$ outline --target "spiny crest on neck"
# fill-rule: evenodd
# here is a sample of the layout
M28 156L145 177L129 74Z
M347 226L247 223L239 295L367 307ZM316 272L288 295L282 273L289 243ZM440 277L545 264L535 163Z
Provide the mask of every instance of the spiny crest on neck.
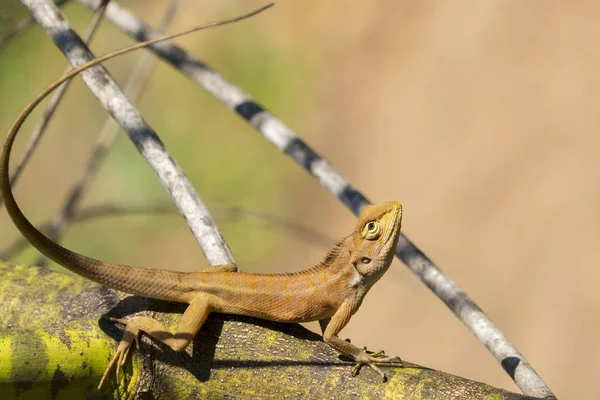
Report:
M336 261L342 252L343 251L349 251L346 247L345 243L349 237L345 237L337 242L327 254L322 261L317 264L313 269L320 269L329 267L332 263Z
M311 268L299 271L282 273L268 274L266 275L289 276L297 276L310 274L316 271L324 269L330 267L343 252L346 247L344 243L350 237L345 237L336 243L333 247L328 253L323 260Z

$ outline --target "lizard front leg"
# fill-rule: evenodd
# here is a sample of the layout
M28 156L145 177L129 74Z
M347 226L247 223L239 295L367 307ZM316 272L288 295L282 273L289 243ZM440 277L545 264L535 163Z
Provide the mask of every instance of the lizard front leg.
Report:
M117 348L116 352L105 371L98 387L98 391L103 386L104 382L113 366L116 366L116 371L117 381L119 378L120 372L126 360L134 341L139 345L138 339L141 332L145 332L155 339L167 345L175 351L182 351L186 349L202 326L213 309L212 304L211 297L203 293L198 293L190 302L188 307L183 315L177 330L175 334L158 321L152 318L143 316L137 316L127 320L122 319L108 318L112 320L126 325L123 337Z
M400 357L384 357L384 351L368 354L366 349L361 349L346 341L338 337L338 333L344 328L349 321L352 315L352 308L350 302L344 302L340 308L336 312L328 323L323 336L324 341L337 351L344 355L352 358L357 362L352 372L352 376L356 376L363 365L367 365L376 371L382 378L384 382L387 381L387 377L374 363L401 363Z

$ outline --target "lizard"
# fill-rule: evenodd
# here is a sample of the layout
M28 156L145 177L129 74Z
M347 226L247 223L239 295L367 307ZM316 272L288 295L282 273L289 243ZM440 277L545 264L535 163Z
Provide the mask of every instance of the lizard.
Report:
M20 127L37 104L64 81L73 77L82 71L117 55L203 28L202 26L170 36L139 43L98 58L70 71L43 91L27 105L10 129L4 145L0 161L0 189L8 214L23 236L41 253L73 272L102 285L131 294L163 300L188 303L175 334L152 317L137 316L127 319L108 318L125 326L124 334L98 385L100 390L114 366L118 379L132 347L142 332L163 343L175 351L185 351L211 313L237 314L281 322L300 322L319 321L325 342L335 350L355 361L352 376L357 375L362 366L368 365L386 381L386 376L375 363L403 363L399 357L389 357L382 351L371 353L337 336L357 311L370 288L380 279L390 266L401 230L402 206L396 201L364 206L353 231L334 245L322 261L312 268L292 273L261 274L238 272L235 264L216 265L197 272L182 272L124 265L91 258L68 249L48 238L29 221L16 203L10 182L9 164L12 147Z

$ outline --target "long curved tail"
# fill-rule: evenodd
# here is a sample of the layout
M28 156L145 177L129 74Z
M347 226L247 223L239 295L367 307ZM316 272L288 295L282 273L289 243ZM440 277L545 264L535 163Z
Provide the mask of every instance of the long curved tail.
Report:
M181 281L185 273L144 268L111 263L88 257L65 248L48 238L35 227L23 214L15 200L10 183L9 164L12 147L20 126L36 104L23 112L12 127L4 144L0 166L0 191L8 213L15 225L27 240L43 254L56 262L81 276L115 289L138 295L169 300L182 300L178 298L173 298L175 286Z

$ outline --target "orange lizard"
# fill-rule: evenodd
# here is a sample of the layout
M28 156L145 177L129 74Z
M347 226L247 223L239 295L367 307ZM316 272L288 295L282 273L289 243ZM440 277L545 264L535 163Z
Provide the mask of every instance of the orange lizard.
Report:
M37 104L61 83L90 67L120 54L174 37L180 34L137 44L96 59L73 70L59 79L36 97L19 116L9 131L0 160L0 191L11 219L26 239L44 255L77 274L108 287L141 296L189 304L175 334L151 317L137 316L127 319L111 319L126 326L123 337L99 384L100 389L112 368L116 368L117 379L133 344L142 331L177 351L184 351L212 312L244 315L282 322L297 322L320 321L324 341L340 353L357 361L351 375L355 376L363 365L369 365L386 381L385 375L374 363L402 362L399 358L385 356L383 352L371 353L337 337L358 309L368 291L388 269L392 261L400 232L402 215L401 203L394 201L365 207L353 232L337 243L320 264L314 267L300 272L280 274L255 274L236 272L236 266L232 264L213 266L199 272L187 273L121 265L94 259L67 249L49 239L30 223L16 203L10 183L9 163L12 146L21 125Z

